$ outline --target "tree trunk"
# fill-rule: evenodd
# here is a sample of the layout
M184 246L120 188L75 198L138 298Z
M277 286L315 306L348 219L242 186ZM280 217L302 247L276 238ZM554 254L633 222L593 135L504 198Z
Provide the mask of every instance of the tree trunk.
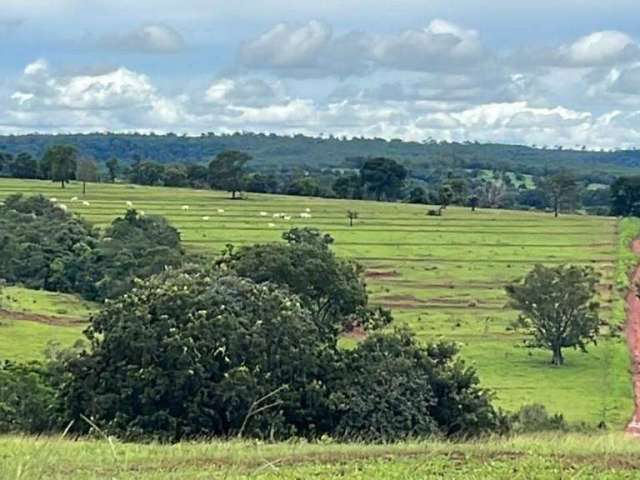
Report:
M563 365L564 361L563 355L562 354L561 347L554 347L553 350L552 364L558 366Z
M84 180L83 183L82 195L85 196L86 192L86 183Z
M65 181L63 180L61 180L61 188L63 188L64 190L65 186Z
M236 197L236 191L234 190L232 190L232 199L235 199Z
M558 217L559 204L559 200L557 196L555 197L554 198L554 217Z
M471 210L473 212L475 212L476 206L474 205L472 205Z

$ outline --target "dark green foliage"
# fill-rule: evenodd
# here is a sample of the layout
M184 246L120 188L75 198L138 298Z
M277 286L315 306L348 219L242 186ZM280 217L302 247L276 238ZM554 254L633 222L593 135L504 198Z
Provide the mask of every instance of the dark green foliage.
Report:
M78 154L76 147L69 145L56 145L48 148L43 157L41 163L41 171L45 178L49 178L53 181L60 182L63 189L66 183L75 177Z
M308 228L296 229L282 234L287 243L259 244L230 249L226 257L221 260L221 264L243 277L249 278L258 283L268 282L287 287L292 292L300 296L306 308L310 310L318 328L325 335L334 339L337 333L357 325L366 326L371 313L367 308L368 298L364 281L362 267L355 263L337 257L329 247L333 240L329 235L321 234L318 230Z
M548 431L568 431L568 426L564 418L561 414L550 414L543 405L537 404L523 405L518 411L511 416L511 420L512 430L516 433L528 433Z
M408 202L416 204L424 204L428 203L427 192L421 187L416 187L411 189L409 193Z
M42 196L25 198L20 195L13 195L5 199L4 206L0 206L0 273L10 283L20 282L31 288L37 288L67 292L76 291L78 279L68 274L69 266L76 263L78 252L95 249L98 241L98 235L89 224L69 214Z
M44 365L39 363L20 364L7 361L0 362L0 433L16 432L33 434L51 432L58 427L55 406L56 392L49 373Z
M389 200L395 199L399 197L406 178L408 173L405 167L393 160L388 158L374 158L366 161L360 170L360 174L363 184L368 190L372 192L376 200L380 201L383 197Z
M361 343L353 350L346 352L330 398L338 420L334 432L337 437L370 441L387 441L443 434L449 436L476 435L485 432L494 432L504 427L505 419L491 406L491 394L478 387L478 379L474 370L466 367L454 357L458 350L451 344L420 346L408 331L398 331L391 334L375 334Z
M554 212L554 216L558 216L560 210L565 209L569 210L575 208L578 197L578 187L576 178L574 174L567 171L560 171L559 173L550 176L544 179L542 183L542 189L548 196Z
M362 181L359 175L350 174L352 175L340 175L335 181L332 186L333 190L338 197L344 198L361 199L363 194L362 189Z
M617 216L640 216L640 176L634 176L630 177L622 177L616 180L611 186L611 214Z
M124 217L116 218L105 232L96 253L96 267L99 272L99 279L96 283L96 290L93 299L113 298L127 291L132 287L135 278L144 278L161 272L168 266L176 267L182 264L184 254L181 247L180 233L161 216L146 216L140 215L134 210L128 210Z
M526 330L531 338L526 345L533 347L550 349L553 355L552 360L553 365L562 365L564 361L562 349L568 347L578 348L585 352L587 344L596 342L600 323L598 312L599 305L595 300L598 278L591 267L566 266L548 267L537 265L527 275L521 284L507 286L506 291L511 301L511 306L522 313L515 326Z
M232 198L236 199L236 193L241 191L246 187L247 177L246 164L252 160L251 156L239 151L226 151L217 155L209 164L209 183L211 187L228 191L232 194Z
M173 441L181 439L244 433L251 436L280 438L292 435L311 435L329 420L326 404L325 370L331 368L331 352L324 352L317 329L299 300L270 284L256 285L248 279L194 271L170 271L139 284L129 293L107 304L102 312L94 318L86 333L92 344L91 351L70 362L68 367L73 379L63 388L70 417L88 416L108 432L130 439L151 438ZM246 418L252 407L256 415Z
M165 169L163 165L148 161L141 161L133 164L129 170L129 180L133 183L144 185L159 185L164 177Z
M42 196L25 198L20 195L14 195L7 198L0 208L0 272L9 283L22 283L31 288L77 293L88 299L100 300L118 295L130 289L135 277L146 277L160 272L167 266L178 266L184 257L180 242L179 233L162 218L153 216L141 217L134 211L128 211L124 218L116 218L102 236L86 222L69 214Z
M39 168L38 161L28 153L21 152L15 158L10 158L8 164L8 171L9 175L15 178L23 178L32 179L39 178Z
M105 163L107 169L110 182L113 183L115 182L119 169L119 162L117 158L111 157L113 158L108 159Z

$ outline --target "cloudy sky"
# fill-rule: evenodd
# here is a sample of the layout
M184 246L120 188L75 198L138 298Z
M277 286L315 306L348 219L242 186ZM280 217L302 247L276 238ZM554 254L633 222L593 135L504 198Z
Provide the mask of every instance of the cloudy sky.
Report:
M205 131L251 131L398 138L423 141L429 138L605 148L640 146L640 8L636 0L301 0L0 0L0 133L116 131L168 132L195 134Z

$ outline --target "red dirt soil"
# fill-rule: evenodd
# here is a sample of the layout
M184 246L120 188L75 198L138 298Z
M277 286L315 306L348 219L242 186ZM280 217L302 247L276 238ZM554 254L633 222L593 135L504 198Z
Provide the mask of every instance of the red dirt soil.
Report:
M23 321L31 321L56 326L70 326L86 324L87 320L73 318L61 317L31 313L12 311L0 309L0 319L5 319Z
M627 426L625 430L635 436L640 436L640 299L637 295L637 287L640 282L640 264L634 270L630 277L631 285L626 297L626 313L627 317L626 332L632 363L633 380L635 404L635 408L633 417ZM631 247L634 253L640 256L640 239L636 239L632 243Z

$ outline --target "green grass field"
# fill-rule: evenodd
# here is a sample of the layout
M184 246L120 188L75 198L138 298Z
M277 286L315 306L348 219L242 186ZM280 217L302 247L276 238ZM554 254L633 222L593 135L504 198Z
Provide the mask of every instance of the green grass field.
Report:
M0 477L4 480L64 480L130 479L143 480L172 479L188 480L203 479L372 479L410 480L414 479L507 480L554 479L640 479L637 463L640 452L640 443L622 434L595 435L591 436L572 434L559 436L545 435L487 439L483 441L454 443L436 441L387 445L286 443L268 444L241 441L184 443L169 446L132 444L92 440L73 441L48 438L0 437Z
M278 240L283 231L294 226L314 226L334 235L337 254L357 260L366 266L372 302L392 308L398 324L407 324L424 340L447 339L461 343L463 357L477 367L482 383L496 391L498 405L510 409L532 402L544 403L551 411L563 413L569 421L595 424L603 420L613 428L621 428L633 412L628 350L618 327L624 321L624 311L618 288L624 285L626 271L635 260L626 251L626 243L639 229L636 223L621 224L613 218L564 215L555 220L550 214L483 209L472 213L468 209L449 207L442 217L426 217L426 206L250 194L243 201L232 201L222 192L125 185L89 184L86 198L81 197L78 183L63 189L50 182L1 179L0 198L15 192L47 195L93 223L104 226L127 209L126 201L147 214L162 214L179 229L188 250L217 254L227 243L240 244ZM547 352L521 348L522 337L507 328L518 314L505 307L504 285L523 276L536 263L555 264L566 263L592 265L601 275L602 316L612 325L606 336L586 354L568 350L565 367L551 368ZM1 329L0 357L28 358L38 354L39 343L33 339L53 336L52 329L21 334L15 327ZM346 209L358 210L360 217L354 226L349 228ZM65 336L80 333L78 327L51 327L65 330ZM291 216L291 220L274 219L272 214L281 212ZM299 217L308 208L312 218ZM81 201L70 201L76 195Z

